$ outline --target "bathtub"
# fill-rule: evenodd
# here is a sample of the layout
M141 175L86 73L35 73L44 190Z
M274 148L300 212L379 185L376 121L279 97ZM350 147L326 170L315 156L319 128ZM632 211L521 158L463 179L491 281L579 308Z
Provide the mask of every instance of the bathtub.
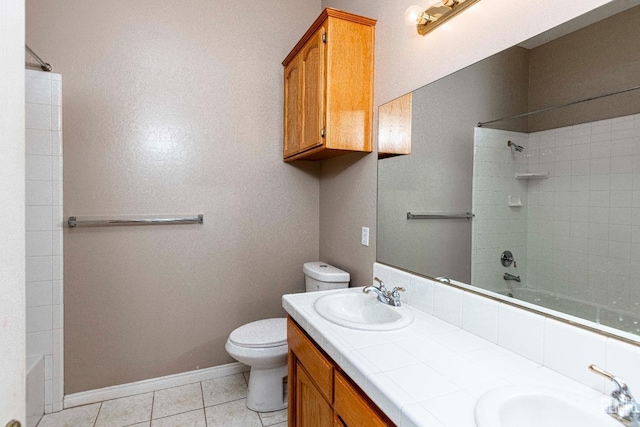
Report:
M26 391L27 427L35 427L38 423L44 414L45 392L45 375L44 358L41 356L29 356L26 360Z
M554 310L560 311L574 316L628 332L636 334L640 334L640 318L637 313L633 313L621 310L616 310L593 303L580 300L572 297L554 294L546 291L526 288L516 288L507 290L497 291L500 294L533 304Z

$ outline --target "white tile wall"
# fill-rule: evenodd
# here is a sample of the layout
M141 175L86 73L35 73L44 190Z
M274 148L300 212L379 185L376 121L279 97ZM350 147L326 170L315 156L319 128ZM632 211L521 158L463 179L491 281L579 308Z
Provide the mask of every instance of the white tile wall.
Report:
M472 282L490 290L503 291L514 283L503 281L502 275L507 272L521 277L522 281L526 281L527 261L527 216L528 204L527 181L515 180L515 173L527 171L530 156L539 156L538 151L529 150L528 135L521 133L479 128L475 130L474 147L474 160L472 204L475 216L472 225ZM499 262L501 253L508 248L516 260L516 264L506 269ZM507 145L508 140L525 148L522 152L517 152ZM509 206L510 198L513 203L518 198L523 206Z
M630 344L553 319L542 314L535 313L497 301L491 301L462 289L455 289L463 294L459 300L459 307L448 305L450 309L462 311L462 329L445 334L435 333L428 337L429 342L415 342L411 338L394 342L434 371L432 375L445 374L450 379L455 378L456 372L442 372L451 363L438 363L453 357L438 349L455 349L462 357L454 366L468 370L469 378L461 377L460 381L474 382L473 373L493 369L524 377L531 377L525 382L548 387L550 370L556 371L601 393L611 391L611 384L588 370L588 365L595 364L615 374L627 382L631 389L640 389L640 371L636 368L640 355L640 346ZM497 337L498 346L525 357L516 363L502 363L501 350L492 349L486 338ZM409 274L412 286L412 296L421 293L417 288L429 283L434 287L446 285ZM390 279L396 271L404 276L408 274L380 264L374 263L374 275L386 274ZM545 366L531 371L532 362ZM480 370L468 369L474 364L483 365ZM439 302L434 300L434 313L443 311L437 309ZM493 303L497 304L497 321L494 321L495 312ZM480 327L470 319L477 319L484 325ZM435 356L431 358L427 356L432 349ZM398 371L411 370L410 365ZM413 304L413 300L405 300L408 304ZM389 282L388 286L394 286L394 282Z
M523 286L593 303L618 312L637 313L640 308L640 292L634 284L640 279L640 115L633 115L528 134L486 129L476 129L475 141L473 201L474 210L472 254L472 282L490 290L503 291L508 287ZM549 179L517 181L512 177L516 171L549 172ZM513 251L518 267L505 268L498 262L500 254L505 248ZM519 208L506 207L508 194L520 195L524 207ZM523 283L505 282L501 277L505 271L521 276ZM526 147L523 153L514 153L505 145L508 139ZM590 313L575 312L580 317L594 317Z
M26 70L26 254L27 356L42 355L45 361L45 413L62 410L63 394L63 272L62 206L63 202L62 151L62 106L62 84L60 75L31 70Z

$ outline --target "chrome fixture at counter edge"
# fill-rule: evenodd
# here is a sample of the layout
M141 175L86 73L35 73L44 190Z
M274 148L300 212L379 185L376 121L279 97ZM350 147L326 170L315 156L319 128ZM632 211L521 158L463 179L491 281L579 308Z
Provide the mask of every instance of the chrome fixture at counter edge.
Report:
M634 397L624 381L610 373L593 364L589 366L589 370L608 379L614 383L616 388L611 392L611 400L605 411L612 417L627 427L640 427L640 403Z

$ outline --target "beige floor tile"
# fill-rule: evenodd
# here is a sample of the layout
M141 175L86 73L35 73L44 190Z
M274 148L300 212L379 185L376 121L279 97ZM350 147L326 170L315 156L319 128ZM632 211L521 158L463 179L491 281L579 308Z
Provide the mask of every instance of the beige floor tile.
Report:
M284 421L286 422L282 422L275 425L269 427L288 427L288 422Z
M195 411L187 412L160 419L154 419L151 424L151 427L207 427L203 408Z
M55 413L45 415L37 426L41 427L93 427L101 404L99 403L89 405L68 409Z
M250 410L246 407L245 399L244 399L205 408L207 424L208 427L262 427L262 424L257 413Z
M103 402L99 412L95 427L129 426L130 425L150 420L153 400L153 392L144 394L106 401Z
M154 400L152 414L153 419L165 417L181 413L203 408L202 392L200 382L163 390L156 391L154 395Z
M126 426L129 427L150 427L151 422L150 421L146 421L148 422L138 423L134 424L130 426Z
M265 427L269 426L273 426L283 422L283 421L287 421L288 417L288 409L284 409L282 410L263 413L259 413L260 418L262 423Z
M203 395L205 407L232 401L246 398L247 394L247 385L242 374L237 374L205 381L202 382Z

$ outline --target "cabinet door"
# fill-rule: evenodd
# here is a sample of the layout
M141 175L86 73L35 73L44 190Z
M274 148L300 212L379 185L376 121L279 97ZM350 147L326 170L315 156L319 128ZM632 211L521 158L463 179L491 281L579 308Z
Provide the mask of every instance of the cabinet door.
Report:
M309 377L304 368L298 363L296 367L296 383L295 390L296 396L295 427L332 427L334 418L333 415L333 410L331 406L323 397Z
M334 403L334 408L336 413L345 427L382 427L393 426L393 424L383 419L377 412L357 390L340 373L336 372L334 390L335 390Z
M325 118L325 45L323 41L323 37L326 32L325 27L321 26L305 45L300 53L301 58L302 80L301 142L300 147L300 151L312 148L323 144L322 130L324 126Z
M301 57L297 55L285 69L284 78L284 157L294 154L300 150L301 127L300 129L301 118L300 115L302 98L301 89L302 80L301 69Z

